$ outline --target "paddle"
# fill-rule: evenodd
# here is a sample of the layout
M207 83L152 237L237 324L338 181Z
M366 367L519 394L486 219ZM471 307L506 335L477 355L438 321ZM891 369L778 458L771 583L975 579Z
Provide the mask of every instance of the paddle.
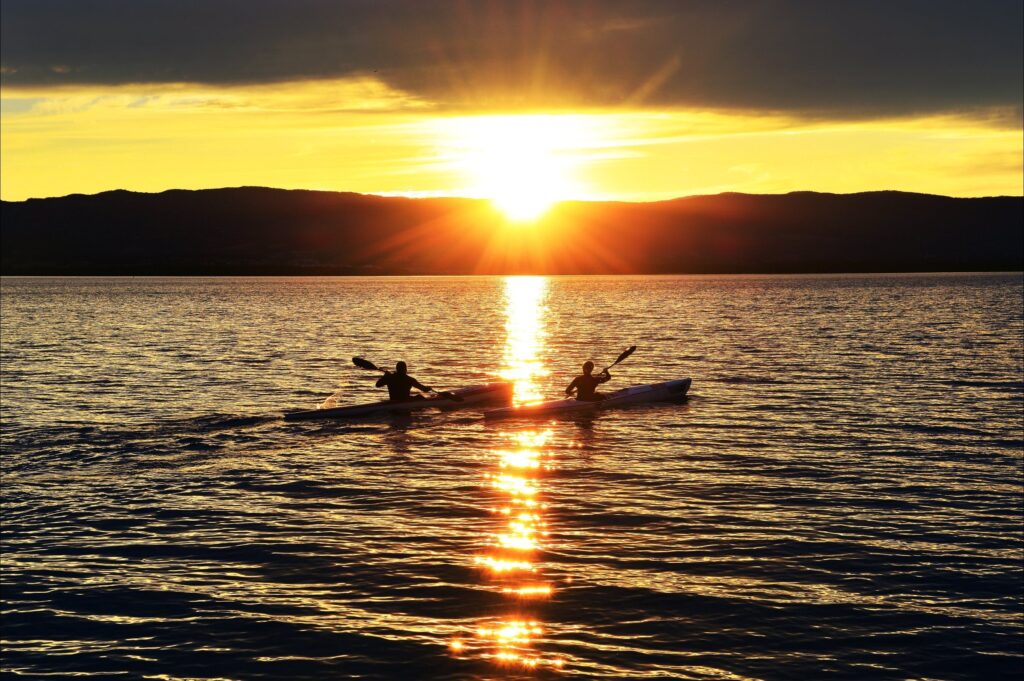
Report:
M352 360L353 364L363 369L387 373L388 370L380 368L370 361L360 357L353 357ZM453 393L445 391L437 391L431 388L429 392L433 392L439 396L449 399L455 402L462 402L465 400L462 397Z
M376 366L376 365L369 361L360 357L353 357L352 360L353 364L361 368L374 371L380 371L384 372L386 370Z
M623 361L633 354L636 350L637 346L633 345L621 353L615 361L604 369L602 373L609 370L609 369Z

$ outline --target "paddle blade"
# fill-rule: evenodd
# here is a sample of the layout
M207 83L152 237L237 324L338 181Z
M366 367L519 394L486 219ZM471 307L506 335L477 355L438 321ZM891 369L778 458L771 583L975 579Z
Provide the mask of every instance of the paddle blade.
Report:
M381 371L376 365L371 362L360 357L353 357L352 361L355 366L365 369L375 371Z
M637 346L633 345L626 350L622 352L611 366L617 365L619 363L623 361L633 354L636 350Z

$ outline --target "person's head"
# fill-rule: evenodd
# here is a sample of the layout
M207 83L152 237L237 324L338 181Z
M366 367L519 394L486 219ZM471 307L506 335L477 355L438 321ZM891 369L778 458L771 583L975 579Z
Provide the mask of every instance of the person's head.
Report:
M594 363L591 361L587 361L583 364L582 368L585 375L590 375L594 368Z
M398 361L395 366L396 374L403 375L407 374L407 364L403 361Z

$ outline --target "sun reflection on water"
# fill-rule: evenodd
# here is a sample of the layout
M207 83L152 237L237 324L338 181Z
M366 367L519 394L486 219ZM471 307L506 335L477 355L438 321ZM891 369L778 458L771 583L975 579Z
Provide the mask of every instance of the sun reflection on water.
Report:
M497 528L488 538L486 549L474 558L474 563L481 569L486 581L511 602L508 614L480 623L471 637L452 639L451 648L456 655L466 652L468 647L481 656L497 664L530 669L542 666L558 668L565 663L559 658L549 658L536 651L534 645L545 633L536 609L531 606L552 596L555 587L544 578L538 555L548 534L545 512L548 506L542 499L542 475L550 467L544 447L551 435L551 430L531 430L526 432L500 434L507 447L495 451L497 461L485 477L498 504L490 509L497 521Z
M544 318L546 311L545 301L548 281L546 277L532 276L517 276L505 278L506 294L506 331L507 337L504 356L504 367L500 374L503 379L512 381L514 385L513 404L518 404L540 400L542 396L536 383L537 379L548 374L539 356L545 339Z
M449 646L455 655L474 654L504 666L513 666L526 670L541 667L560 668L565 664L562 658L542 654L535 647L545 634L539 611L540 606L555 593L554 585L543 574L541 556L548 533L546 515L548 506L544 499L544 476L552 468L549 443L554 431L532 427L524 430L498 433L499 445L493 450L494 464L485 475L486 484L493 496L491 511L497 528L487 539L486 548L473 558L487 583L510 602L506 614L480 623L472 634L452 639ZM505 280L507 302L507 336L502 377L515 383L514 402L520 404L542 398L536 379L547 374L541 358L545 334L544 322L547 281L545 277L510 277Z

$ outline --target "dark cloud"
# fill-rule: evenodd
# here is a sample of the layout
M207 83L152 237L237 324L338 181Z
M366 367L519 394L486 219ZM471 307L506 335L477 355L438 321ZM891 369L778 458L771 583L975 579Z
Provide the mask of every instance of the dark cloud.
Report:
M1022 3L1018 0L864 0L841 2L751 0L744 2L694 1L531 1L430 2L410 0L340 2L228 0L3 0L0 51L5 86L187 82L235 84L330 78L372 74L393 86L444 106L466 108L573 106L674 106L787 111L808 115L876 116L1002 107L1019 116L1022 97Z

